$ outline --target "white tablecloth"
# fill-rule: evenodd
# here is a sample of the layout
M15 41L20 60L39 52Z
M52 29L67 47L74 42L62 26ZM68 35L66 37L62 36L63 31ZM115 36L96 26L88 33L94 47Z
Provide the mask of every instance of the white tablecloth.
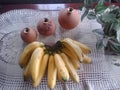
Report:
M88 55L92 58L92 63L90 64L81 64L81 68L78 70L79 78L80 76L80 81L78 84L71 81L63 83L58 81L54 90L120 90L119 69L120 67L115 66L114 63L119 61L115 61L113 56L104 54L104 49L97 51L95 47L95 44L97 40L96 36L92 33L93 28L94 29L101 28L101 26L94 20L92 20L84 19L82 23L81 21L78 26L72 30L68 31L61 29L59 24L58 21L58 11L50 11L46 12L44 11L26 10L22 9L24 10L16 10L10 11L1 15L0 16L0 90L50 90L47 86L46 77L44 77L41 84L36 88L32 88L31 83L23 80L22 73L23 70L19 67L18 62L18 60L19 54L25 45L21 39L19 34L22 29L29 26L37 30L36 27L39 20L45 17L46 17L50 18L54 20L57 26L57 27L56 31L54 35L48 37L44 37L40 35L38 38L38 41L42 41L45 43L54 43L61 38L69 37L76 40L81 42L87 45L91 48L91 54ZM80 12L81 16L82 12Z

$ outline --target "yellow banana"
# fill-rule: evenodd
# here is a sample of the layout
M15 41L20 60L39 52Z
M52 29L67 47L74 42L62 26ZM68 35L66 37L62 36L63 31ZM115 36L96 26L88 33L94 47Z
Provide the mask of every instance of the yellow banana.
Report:
M23 76L25 81L29 79L30 77L30 73L29 66L29 62L28 64L25 68L23 72Z
M57 72L57 68L56 68L54 59L53 55L50 55L49 60L48 67L48 71L47 75L48 73L47 80L48 86L51 90L52 89L54 88L56 84Z
M54 54L55 64L59 73L62 78L63 81L68 81L69 79L69 73L63 61L61 56L58 54L56 53Z
M75 69L80 69L80 64L78 60L76 60L70 59L71 63L72 61L72 65L73 65Z
M83 53L87 54L91 52L90 48L84 44L80 43L81 42L74 41L74 43L80 47Z
M84 54L83 55L83 63L85 64L87 64L91 63L91 58Z
M65 64L65 65L67 68L70 74L70 75L74 81L78 83L79 81L79 77L75 69L67 56L63 53L60 54Z
M68 56L73 65L75 69L79 69L80 68L79 61L79 60L75 53L66 48L63 48L62 51L64 53Z
M69 56L70 57L72 58L70 59L78 60L79 60L79 59L76 54L72 51L71 50L70 48L66 47L64 48L62 48L62 52L63 52Z
M34 41L36 42L33 42L27 45L24 49L19 58L19 64L21 68L25 67L29 61L30 58L32 54L35 49L35 48L45 45L41 42L40 42Z
M83 51L79 48L80 47L72 42L70 42L72 41L68 39L65 39L61 40L61 41L65 47L71 49L78 57L81 63L83 61L82 52Z
M58 80L64 82L62 79L62 78L59 72L57 70L57 76Z
M29 65L30 75L33 83L37 81L39 73L40 65L42 58L42 57L44 53L44 49L39 47L35 49L32 55L30 61L30 65L29 63L30 67Z
M84 44L81 43L75 40L68 38L65 38L70 40L81 48L82 52L86 54L91 52L90 48Z
M48 55L47 53L43 55L42 60L40 65L38 78L36 82L33 83L34 88L35 87L39 85L46 71L48 65L49 53Z

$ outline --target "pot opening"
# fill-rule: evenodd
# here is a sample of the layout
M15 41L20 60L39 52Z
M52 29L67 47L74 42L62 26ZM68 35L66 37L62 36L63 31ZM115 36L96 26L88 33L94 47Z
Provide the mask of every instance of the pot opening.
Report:
M29 32L29 28L25 28L24 31L24 33L28 33Z
M70 6L68 9L68 14L70 14L73 10L72 6L71 8Z
M44 22L48 22L48 18L44 18Z

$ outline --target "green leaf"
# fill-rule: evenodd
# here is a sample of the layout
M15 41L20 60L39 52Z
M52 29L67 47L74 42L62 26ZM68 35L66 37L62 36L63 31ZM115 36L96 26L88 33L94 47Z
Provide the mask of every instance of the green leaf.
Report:
M111 38L111 40L110 38L108 42L110 47L114 52L120 53L120 44L117 40L116 38Z
M120 29L120 23L114 23L114 25L113 29L117 31L119 31Z
M77 8L82 11L82 9L84 5L82 4Z
M120 44L115 37L111 37L110 39L109 37L109 41L113 44L119 46L120 46Z
M92 11L88 13L87 18L91 20L92 19L96 19L96 15L95 12Z
M120 46L117 46L113 44L110 44L110 47L114 52L119 53L120 53Z
M89 9L85 8L84 7L85 10L81 17L81 21L83 21L83 20L87 15L89 11Z
M90 8L92 5L92 0L84 0L84 4L86 8Z
M104 1L106 0L100 0L96 6L95 8L95 12L98 14L102 13L106 8L104 5Z
M96 48L97 50L101 49L104 45L103 44L103 39L99 39L101 40L98 40L96 44Z
M117 22L119 22L120 24L120 10L119 13L116 14Z
M104 33L101 29L95 29L91 31L95 33L97 33L95 34L102 35L103 37Z
M103 30L105 35L109 36L109 29L111 25L112 24L107 23L104 25L104 29Z
M116 14L110 13L104 13L106 14L102 15L102 20L106 23L111 23L116 21Z
M112 24L109 24L108 30L106 31L108 31L108 35L111 36L116 36L116 31L114 29L115 24L114 23L110 23Z
M104 25L104 29L103 30L105 35L111 37L116 37L116 30L114 29L115 25L115 23L107 23Z
M103 13L106 8L105 6L100 6L95 8L95 12L98 14Z
M111 11L115 11L113 10L117 11L115 10L119 11L119 7L115 5L111 5L108 7L110 10Z
M103 5L105 1L106 0L99 0L98 5Z
M101 16L97 16L96 18L98 23L100 23L103 27L105 23L104 21L103 21Z

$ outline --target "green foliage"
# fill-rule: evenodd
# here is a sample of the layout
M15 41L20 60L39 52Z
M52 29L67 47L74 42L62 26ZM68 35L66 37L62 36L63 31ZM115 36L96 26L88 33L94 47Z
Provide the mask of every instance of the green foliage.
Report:
M103 43L103 39L99 39L96 44L96 46L97 50L102 48L104 46Z
M104 0L99 0L98 4L97 4L93 10L90 10L90 3L92 6L91 2L87 2L90 0L84 0L84 6L85 4L84 8L85 7L83 15L81 17L82 21L87 15L87 18L91 20L92 19L96 19L98 23L100 23L102 25L103 29L103 31L98 29L97 30L93 30L94 34L95 33L97 34L95 35L102 36L102 39L99 39L97 43L96 44L96 48L99 49L103 47L103 46L106 47L107 47L108 44L110 49L111 47L111 51L112 50L120 54L120 8L117 6L113 5L107 6L109 7L104 6ZM104 41L105 39L107 44L104 44ZM120 2L119 0L118 1Z
M103 11L107 8L103 5L103 2L99 2L96 6L95 9L95 13L97 14L101 14L99 13L105 12Z
M94 11L92 11L87 14L87 18L91 20L96 18L96 15Z
M87 9L88 8L92 7L92 0L84 0L84 5Z
M81 15L81 20L82 22L84 18L88 15L89 11L90 10L84 7L84 12L82 16Z
M111 38L108 42L109 45L112 50L117 53L120 53L120 44L114 37L112 40Z

